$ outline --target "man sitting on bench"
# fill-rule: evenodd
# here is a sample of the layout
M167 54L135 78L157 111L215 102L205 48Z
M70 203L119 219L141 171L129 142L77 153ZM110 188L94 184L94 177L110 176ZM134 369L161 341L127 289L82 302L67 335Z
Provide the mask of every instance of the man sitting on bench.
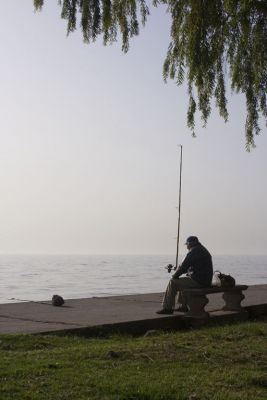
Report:
M168 285L164 296L161 310L157 311L158 314L172 314L175 306L175 299L178 292L179 292L178 303L181 305L174 311L187 312L188 310L186 296L182 289L207 287L211 286L213 271L212 257L206 248L201 244L196 236L190 236L186 241L188 252L184 260L174 273ZM186 274L185 278L180 276Z

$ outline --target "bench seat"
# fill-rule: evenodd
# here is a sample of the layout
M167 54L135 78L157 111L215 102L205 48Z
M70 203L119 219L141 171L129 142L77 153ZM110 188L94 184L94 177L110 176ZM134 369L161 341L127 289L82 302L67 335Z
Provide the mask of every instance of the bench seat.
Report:
M237 285L232 288L225 288L214 286L209 287L205 288L192 288L184 289L183 292L185 296L189 310L189 311L184 315L188 317L203 318L209 317L209 312L205 311L205 307L209 301L206 295L214 293L223 293L222 297L225 303L222 309L224 311L228 311L245 312L245 309L241 306L241 302L245 297L242 292L249 287L246 285Z

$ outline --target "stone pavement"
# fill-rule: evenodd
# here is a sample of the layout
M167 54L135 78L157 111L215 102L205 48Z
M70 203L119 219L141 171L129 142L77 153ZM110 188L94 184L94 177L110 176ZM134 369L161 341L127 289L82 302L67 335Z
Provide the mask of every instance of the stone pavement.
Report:
M73 299L65 300L65 304L60 307L53 307L50 302L29 302L0 304L0 334L14 333L42 333L61 332L71 331L75 333L85 332L103 327L109 328L116 327L120 330L131 331L136 329L140 331L145 331L149 329L166 329L170 328L177 329L181 324L184 318L182 313L175 313L170 316L166 315L158 315L154 312L161 307L163 293L155 293L151 294L147 294L107 297L99 297L80 299ZM246 297L242 304L248 311L250 316L254 316L263 314L267 314L267 285L250 286L244 293ZM208 296L209 302L205 309L212 315L223 318L227 315L236 313L215 312L223 306L222 294L213 294Z

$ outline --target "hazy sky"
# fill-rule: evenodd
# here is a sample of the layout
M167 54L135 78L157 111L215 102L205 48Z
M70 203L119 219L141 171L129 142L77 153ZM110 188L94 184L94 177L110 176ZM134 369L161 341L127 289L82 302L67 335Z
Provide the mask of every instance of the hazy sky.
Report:
M55 1L47 0L42 13L34 13L32 1L2 1L0 30L1 44L0 78L1 82L0 111L0 180L1 184L0 209L0 253L88 253L175 254L176 244L179 167L179 143L183 144L184 155L183 172L181 232L181 252L185 237L191 234L197 235L213 254L267 254L267 187L265 174L267 170L267 130L263 122L261 134L256 140L257 147L250 154L245 151L244 127L245 119L245 102L242 96L230 95L229 104L230 121L225 124L214 107L207 129L201 129L201 122L197 126L197 138L193 139L186 125L187 96L185 87L178 88L172 81L165 85L162 79L162 65L169 41L169 21L162 9L154 10L145 29L132 41L129 53L125 55L120 50L120 44L103 48L101 41L89 46L83 43L80 31L66 38L66 22L60 19L60 9Z

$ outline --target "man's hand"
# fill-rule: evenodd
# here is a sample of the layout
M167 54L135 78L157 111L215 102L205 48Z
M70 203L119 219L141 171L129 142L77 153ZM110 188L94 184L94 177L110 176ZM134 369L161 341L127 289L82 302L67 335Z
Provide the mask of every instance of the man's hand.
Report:
M172 264L169 264L165 267L167 270L169 274L174 268Z

